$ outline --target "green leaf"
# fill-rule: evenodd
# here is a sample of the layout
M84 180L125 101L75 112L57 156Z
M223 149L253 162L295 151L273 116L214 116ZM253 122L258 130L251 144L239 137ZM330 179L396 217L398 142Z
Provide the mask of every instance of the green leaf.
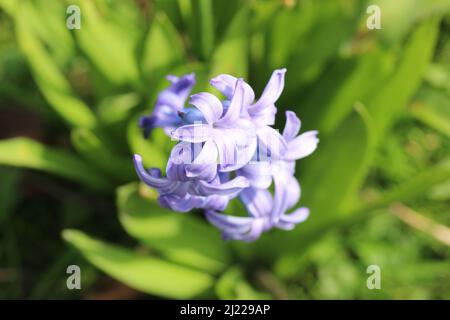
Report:
M18 4L18 2L14 0L0 0L0 7L6 12L10 15L14 15L16 10L17 10Z
M24 52L32 70L35 80L48 102L61 117L68 123L73 126L84 127L94 127L96 123L96 119L94 114L85 103L73 95L70 85L43 45L34 33L32 26L28 24L27 14L31 9L25 4L29 4L25 1L20 8L21 14L16 16L16 28L17 38L20 48Z
M300 24L305 24L299 32L299 37L292 39L290 43L291 49L288 59L281 61L289 71L286 75L286 79L285 96L295 99L301 86L316 80L318 75L324 70L327 62L335 56L339 54L339 50L343 45L356 31L359 16L363 13L365 8L364 2L355 0L345 1L323 1L312 1L305 4L299 4L297 21L306 20ZM268 43L268 51L274 48L272 44ZM285 36L286 27L282 32L282 36ZM280 67L279 65L272 65L271 68Z
M27 138L12 138L14 139L0 140L0 164L19 167L42 170L83 184L96 189L107 190L112 188L111 183L104 177L84 161L76 156L65 151L48 147Z
M327 219L329 215L335 215L341 213L353 203L356 195L368 171L375 149L374 139L375 129L370 116L362 105L358 104L354 107L358 111L349 117L339 127L333 136L319 144L318 150L308 159L304 161L304 174L301 178L302 184L302 199L305 205L309 207L315 216L314 223L320 223Z
M155 16L145 40L145 44L142 59L142 72L146 78L158 79L163 75L171 68L183 62L185 55L183 45L177 31L165 14L159 11Z
M374 51L358 57L339 61L333 66L329 68L321 78L320 86L313 86L311 92L306 93L305 102L301 104L302 120L310 128L316 129L323 135L330 135L348 115L351 111L354 104L359 101L365 104L369 101L373 94L382 88L386 79L391 75L393 68L395 59L395 55L392 50L384 50L376 48Z
M179 0L154 0L154 6L156 10L154 11L159 12L164 12L174 25L178 28L182 29L183 25L183 20L182 13L179 6L178 1ZM190 4L189 0L181 0L181 2L190 5Z
M137 84L139 74L136 60L134 56L134 52L136 48L136 37L130 34L130 30L126 29L110 20L110 15L103 15L96 7L94 2L89 0L79 0L82 16L81 29L74 32L81 48L93 63L97 70L101 72L107 80L116 85L122 85L126 83Z
M436 64L434 63L429 66L425 74L425 80L432 86L436 88L443 89L448 94L450 94L450 64Z
M143 130L138 125L138 117L133 117L128 124L127 133L128 143L133 154L138 154L142 156L145 167L156 167L164 170L167 162L168 154L166 149L160 145L157 142L163 139L157 137L164 135L161 129L157 129L153 130L149 138L145 139L143 135ZM164 144L166 146L171 144L170 137L164 136Z
M450 96L438 90L432 88L428 88L421 88L415 101L411 108L412 115L418 120L450 138Z
M19 193L17 189L21 176L21 172L18 170L14 170L0 166L0 176L2 177L0 180L0 227L5 219L6 219L19 198Z
M398 0L394 1L386 0L375 0L370 3L379 6L381 11L381 30L376 30L376 34L384 42L388 45L401 41L407 34L413 24L420 20L428 17L433 14L445 14L450 8L450 0Z
M190 31L192 43L192 48L199 58L203 60L208 59L212 52L214 47L214 22L213 5L212 0L204 0L200 1L196 0L191 0L191 5L192 15Z
M313 24L316 20L319 6L311 1L300 3L294 7L282 6L281 3L273 2L257 2L254 4L256 12L256 21L260 20L257 27L265 31L267 40L267 64L271 69L278 68L285 65L294 51L299 45L299 41L310 32ZM297 23L292 23L294 21Z
M446 159L433 167L417 174L409 180L392 189L385 191L377 197L367 202L354 207L345 214L341 215L331 215L323 224L314 226L308 229L306 233L300 238L295 250L288 254L283 255L276 263L275 268L278 274L284 277L292 275L307 249L311 245L316 242L320 237L337 228L349 227L359 222L366 221L379 211L378 210L384 208L395 202L400 202L409 200L428 192L432 188L450 179L450 159Z
M72 131L71 136L71 140L73 145L76 150L101 171L110 176L115 178L122 183L130 181L136 177L131 157L128 159L116 154L107 147L106 143L101 138L100 136L91 130L84 128L77 128Z
M248 71L248 35L249 11L247 6L243 6L236 14L230 24L221 43L216 48L212 57L212 66L211 75L212 77L224 73L233 75L237 77L247 77Z
M61 26L66 23L62 14L67 10L65 4L59 1L47 0L41 0L39 1L30 1L30 3L27 17L28 23L32 28L35 33L42 41L49 50L52 56L60 66L67 65L72 60L75 53L75 44L69 29Z
M433 200L441 201L445 201L450 200L450 180L448 180L443 183L438 185L437 185L430 190L429 198Z
M238 266L234 266L227 269L224 273L217 281L215 286L215 290L217 295L220 299L227 300L247 300L266 299L270 299L270 295L266 293L256 291L246 280L243 272Z
M113 245L94 239L79 231L73 230L65 230L63 233L63 238L81 252L85 258L95 266L112 277L138 290L163 297L179 299L190 299L208 294L213 284L213 278L206 274L187 268L176 265L153 257L142 255L121 247Z
M136 184L129 184L118 189L118 204L120 221L129 234L151 248L157 249L163 256L172 261L213 274L217 274L227 266L230 260L228 248L217 231L208 224L189 213L183 214L177 213L160 207L156 201L149 201L140 196Z
M101 122L107 125L111 125L129 118L129 116L133 109L138 105L140 101L139 97L136 93L130 92L132 93L121 94L107 97L101 100L97 110L99 118Z
M438 34L440 17L432 17L421 23L414 31L408 40L404 48L393 76L385 83L383 89L368 102L367 107L374 120L379 134L377 137L380 139L393 120L406 105L409 100L420 84L424 73L429 62L432 57Z

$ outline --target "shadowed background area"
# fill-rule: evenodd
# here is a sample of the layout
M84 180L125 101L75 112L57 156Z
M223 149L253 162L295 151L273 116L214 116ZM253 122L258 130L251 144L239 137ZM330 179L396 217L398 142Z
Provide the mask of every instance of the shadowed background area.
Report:
M0 299L59 299L205 298L234 299L450 299L450 0L251 0L72 0L0 0ZM287 67L285 88L278 102L277 129L284 126L286 110L294 110L302 121L302 131L318 129L321 144L314 154L296 164L303 195L298 205L310 207L311 217L292 231L272 230L253 243L224 242L217 230L206 222L201 211L181 214L161 208L156 202L157 192L139 183L131 161L134 153L142 155L146 166L164 169L173 143L158 129L146 140L137 124L140 116L151 112L159 91L169 86L165 76L196 72L197 82L193 92L206 91L220 94L207 83L213 77L223 73L245 78L259 96L274 69ZM81 267L81 290L69 290L66 285L68 265ZM380 266L381 289L369 290L366 284L369 265ZM381 13L381 29L367 29L368 5L378 5ZM67 12L68 5L78 6L81 26L70 31L66 23L78 10ZM240 216L244 208L233 200L225 212Z

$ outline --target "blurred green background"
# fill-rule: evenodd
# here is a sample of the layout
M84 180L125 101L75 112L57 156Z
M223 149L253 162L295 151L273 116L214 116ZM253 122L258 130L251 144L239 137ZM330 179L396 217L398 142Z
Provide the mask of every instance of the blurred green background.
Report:
M0 0L0 299L47 299L52 298L129 299L133 298L310 299L450 299L450 0L251 0L70 0ZM208 79L223 72L244 78L260 93L274 68L287 67L285 89L277 105L281 128L284 121L284 110L295 110L302 121L302 130L319 129L321 142L317 151L309 158L299 162L297 171L302 187L301 205L311 207L310 219L290 232L272 231L251 244L221 241L219 232L205 222L200 212L177 214L158 207L155 192L139 184L132 165L131 154L142 154L147 166L164 167L170 147L169 139L157 130L145 141L136 123L139 116L150 111L159 91L168 85L164 75L196 72L198 82L193 91L210 90ZM81 266L82 290L66 289L66 267L73 264ZM71 3L80 6L81 28L73 30L66 28L67 8ZM369 290L366 285L368 265L381 267L381 290ZM381 9L381 30L367 29L367 6L374 4ZM232 202L227 213L238 213L242 208Z

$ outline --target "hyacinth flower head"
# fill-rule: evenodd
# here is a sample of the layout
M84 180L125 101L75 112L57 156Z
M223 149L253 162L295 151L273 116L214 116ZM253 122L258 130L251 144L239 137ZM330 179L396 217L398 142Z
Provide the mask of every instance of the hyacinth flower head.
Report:
M155 128L163 128L167 135L178 142L172 149L164 174L157 168L144 169L141 155L134 155L135 168L139 177L144 183L158 191L158 200L161 206L179 212L187 212L193 209L203 209L207 220L221 231L223 238L230 240L255 241L262 233L274 228L290 230L309 216L309 209L302 207L295 209L300 199L300 185L295 176L295 161L311 154L318 147L318 131L310 131L300 134L301 122L294 112L287 110L285 127L281 133L273 127L277 111L275 104L283 90L286 69L279 69L274 71L259 99L255 100L254 90L242 79L223 74L211 79L210 83L224 95L225 99L221 100L211 93L203 92L190 95L191 90L195 83L195 76L191 74L180 77L169 76L170 86L161 92L151 115L141 117L140 124L146 137ZM224 213L230 201L235 198L242 202L246 210L245 215L233 216Z

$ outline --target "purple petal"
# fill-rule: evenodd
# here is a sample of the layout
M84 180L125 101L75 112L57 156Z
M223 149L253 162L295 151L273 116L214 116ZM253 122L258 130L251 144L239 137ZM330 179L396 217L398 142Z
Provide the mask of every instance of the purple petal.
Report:
M284 158L287 160L297 160L305 157L311 154L317 147L319 140L317 136L318 132L316 131L307 131L289 142L287 148Z
M190 103L200 110L204 117L207 123L212 124L218 120L222 114L223 110L222 104L220 100L215 96L210 93L203 92L191 96Z
M280 159L282 155L286 152L287 147L287 143L278 131L268 126L263 126L257 129L257 135L261 143L264 147L264 149L268 152L268 156L275 160Z
M236 137L233 136L232 132L227 132L230 134L223 134L227 131L222 132L221 130L221 134L216 134L214 141L217 147L219 154L219 169L222 171L230 171L234 170L234 166L236 165L237 159L237 152Z
M292 223L282 222L284 221L279 221L279 222L275 224L275 228L276 227L279 229L286 230L284 231L289 231L294 229L296 225Z
M273 205L270 219L271 223L277 223L283 214L284 214L288 207L288 199L289 195L288 190L290 186L287 185L286 176L280 173L273 176L274 182L274 189L275 187Z
M170 75L166 78L171 82L171 86L162 91L158 96L155 106L154 112L156 112L160 106L167 106L175 113L183 108L187 98L192 88L195 84L195 74L189 74L184 76L180 77Z
M197 194L206 196L213 195L226 195L230 197L230 198L234 197L242 191L242 189L247 188L249 184L248 180L244 177L240 177L238 176L231 180L223 183L216 183L199 180L193 188L199 193Z
M244 82L242 79L238 79L236 83L236 88L232 97L229 105L226 112L219 121L217 121L216 125L226 127L230 127L234 125L241 115L243 109L244 103Z
M275 124L275 117L277 112L277 108L273 105L268 106L262 110L256 113L250 113L251 117L253 121L261 126L262 125L267 125L271 126Z
M220 135L216 133L215 142L219 151L220 166L219 168L221 172L226 172L238 170L249 163L254 156L257 149L257 140L253 124L252 125L253 129L239 128L241 127L225 129L220 129Z
M270 211L271 211L273 203L273 199L271 193L266 189L245 188L239 195L240 199L245 206L249 214L253 217L264 217L269 218Z
M229 201L229 197L227 196L213 195L206 197L203 204L202 203L202 208L208 210L216 210L221 211L225 210L228 205Z
M247 242L251 242L254 241L259 238L264 231L265 229L265 223L263 219L254 219L249 232L243 234L241 233L234 232L226 234L223 235L224 240L238 240Z
M261 110L274 104L282 93L284 86L284 78L286 71L286 68L280 69L274 71L261 96L259 100L248 109L251 114L260 112Z
M217 160L218 154L217 149L215 143L211 141L206 141L198 156L194 160L192 164L186 166L186 176L190 178L194 178L202 180L211 181L216 176L217 172Z
M236 83L238 80L237 78L226 74L222 74L210 80L210 84L220 91L226 98L230 100L232 98L236 88ZM253 89L245 82L243 82L244 95L245 97L244 99L245 105L250 105L254 101L255 97Z
M286 183L289 187L287 189L287 196L286 200L287 208L290 208L296 205L300 198L301 191L299 182L298 181L294 176L289 176L286 180L285 184Z
M243 233L248 232L255 218L245 217L239 217L221 214L211 210L207 210L206 215L207 219L214 225L221 230L227 232L234 232Z
M214 137L214 129L208 125L204 124L188 124L190 125L185 125L178 128L172 132L172 138L187 142L197 143L204 142Z
M271 167L270 162L251 162L246 165L239 170L238 174L243 176L247 178L250 182L251 186L255 188L268 189L272 182Z
M284 221L283 222L296 224L300 223L304 221L308 218L310 212L308 208L304 207L302 207L298 209L289 214L286 214L281 217L280 221Z
M298 118L294 112L290 111L286 111L286 122L285 127L283 131L283 135L284 139L288 142L292 140L297 136L299 132L301 127L301 123L299 118Z
M200 197L193 197L187 194L183 197L172 195L163 195L158 198L159 203L164 207L178 212L187 212L195 208L199 208L203 203L203 199Z
M245 217L238 217L220 214L213 211L207 211L206 214L207 219L214 225L222 231L223 238L226 240L236 240L247 241L247 242L256 240L261 234L264 230L264 222L262 219L258 219Z
M167 188L174 184L173 183L173 182L168 180L167 178L161 178L159 174L157 177L153 176L144 168L142 158L140 155L135 154L134 157L134 162L136 171L140 179L145 183L150 186L158 189L161 188Z

